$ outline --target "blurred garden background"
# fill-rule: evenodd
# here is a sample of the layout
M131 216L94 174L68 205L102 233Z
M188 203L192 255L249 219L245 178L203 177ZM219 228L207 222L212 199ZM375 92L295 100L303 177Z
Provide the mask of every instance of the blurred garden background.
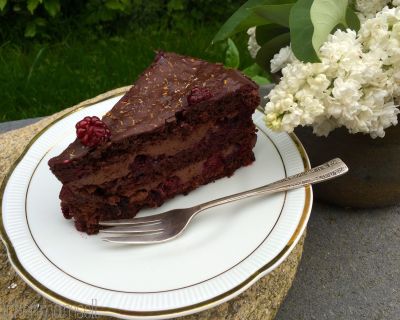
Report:
M226 42L210 46L211 39L228 17L246 1L242 0L87 0L0 0L0 122L48 115L114 88L133 83L137 77L151 62L157 49L195 56L209 60L223 62L225 58ZM240 53L240 67L252 64L251 59L246 49L247 41L246 34L243 33L234 38Z

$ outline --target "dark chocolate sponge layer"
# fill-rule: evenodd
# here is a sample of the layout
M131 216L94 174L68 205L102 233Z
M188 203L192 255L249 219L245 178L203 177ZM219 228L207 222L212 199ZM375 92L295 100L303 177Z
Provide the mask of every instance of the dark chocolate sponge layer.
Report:
M159 182L148 190L144 190L142 195L135 194L130 197L121 196L116 199L108 196L108 200L95 201L92 196L82 197L78 204L75 196L71 194L67 195L65 190L63 196L62 207L64 215L67 219L74 218L75 225L79 231L83 231L89 234L97 233L99 229L98 221L105 220L131 218L135 216L140 209L148 207L156 207L160 206L167 200L179 194L186 194L200 186L214 181L220 178L232 176L234 171L240 167L250 165L255 159L252 150L252 144L248 144L246 147L237 145L232 147L227 154L219 153L192 165L170 176Z

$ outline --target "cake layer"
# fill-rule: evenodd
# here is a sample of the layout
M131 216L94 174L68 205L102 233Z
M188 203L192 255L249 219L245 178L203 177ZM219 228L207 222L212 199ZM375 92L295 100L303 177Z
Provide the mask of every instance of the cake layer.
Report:
M258 88L256 84L236 70L224 68L222 64L214 64L198 59L183 56L173 53L160 53L156 58L152 65L143 73L132 87L121 99L102 119L111 134L109 141L93 148L85 147L78 138L72 143L58 156L50 160L49 164L54 174L63 182L67 176L63 172L67 170L72 176L76 176L72 169L77 170L88 164L97 167L97 160L105 158L109 159L118 153L122 154L133 148L140 148L142 144L150 140L157 141L165 139L175 130L186 130L185 126L192 127L200 123L205 123L240 110L249 109L252 113L259 103Z
M110 143L99 146L91 151L86 157L82 158L79 153L81 149L89 149L89 148L81 146L79 141L73 142L63 153L49 161L50 168L62 183L66 183L70 181L82 178L113 164L121 167L125 162L124 158L128 154L133 155L147 153L147 149L157 150L157 145L164 150L168 150L173 146L175 150L179 149L180 144L184 148L185 141L202 134L205 128L213 123L229 120L239 114L244 119L248 119L254 111L254 106L248 105L249 101L242 101L242 99L237 99L229 102L229 105L214 106L212 110L206 109L200 114L198 119L192 115L192 119L188 118L189 111L178 115L179 121L176 122L166 123L162 131L140 136L131 137L119 143Z
M225 140L221 136L218 141L214 141L214 145L206 145L202 148L188 150L187 155L189 158L179 161L179 158L166 162L163 167L159 167L157 162L144 164L138 180L138 172L135 168L125 177L108 182L102 185L98 184L81 186L78 188L71 187L70 185L65 185L64 188L69 190L75 197L81 197L83 204L87 199L84 197L90 197L93 195L103 198L117 199L123 197L130 197L134 196L139 199L144 197L144 193L160 184L169 177L175 175L179 171L189 167L194 163L203 161L213 156L217 156L221 154L221 150L225 150L229 146L234 149L244 148L247 145L253 145L256 138L256 134L240 133L232 143L229 138Z
M199 134L199 138L195 133L182 142L181 148L165 150L162 146L158 150L157 146L151 149L151 153L127 154L119 159L119 163L103 165L102 169L80 179L76 179L66 185L71 188L80 188L81 186L94 185L106 190L114 190L116 185L115 181L121 178L130 181L130 185L139 185L166 175L180 167L184 167L192 162L201 160L218 151L228 144L246 139L250 136L255 136L255 127L251 119L242 117L239 115L229 121L225 119L225 122L220 121L203 127ZM177 146L180 143L176 140L171 142Z
M110 202L117 203L119 198L129 198L133 196L138 197L145 191L147 192L172 176L176 176L179 171L181 179L183 174L191 174L192 172L187 168L191 168L198 163L202 163L208 159L213 158L223 158L227 153L239 150L246 150L255 144L256 139L256 135L246 135L237 140L241 142L227 143L223 144L217 151L209 153L207 156L184 165L180 164L172 170L157 177L152 177L147 183L135 184L135 180L130 173L125 177L113 181L104 185L86 185L78 188L72 187L68 184L64 185L60 194L61 201L73 201L80 206L91 206L97 203Z
M166 200L173 197L178 194L187 193L201 185L206 184L219 178L232 175L235 170L242 166L251 164L254 160L252 149L256 140L252 138L252 141L246 141L240 145L237 144L228 146L225 150L211 156L204 160L191 164L186 167L176 171L170 176L161 181L158 181L148 185L146 189L140 190L128 197L112 196L107 197L88 193L73 194L64 189L61 194L62 200L62 207L65 218L74 218L77 229L86 232L90 234L98 231L98 221L111 219L128 218L135 216L138 211L142 208L159 206Z

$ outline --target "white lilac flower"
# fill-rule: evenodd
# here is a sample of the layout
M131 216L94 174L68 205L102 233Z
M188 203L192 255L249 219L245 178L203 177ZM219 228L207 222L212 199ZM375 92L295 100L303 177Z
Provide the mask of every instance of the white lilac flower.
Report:
M247 30L247 34L249 35L248 46L248 50L250 54L253 59L256 57L257 53L261 47L258 44L256 40L256 34L255 36L256 28L257 27L252 27Z
M390 0L355 0L355 8L358 13L360 13L359 17L362 22L366 19L371 18L375 16L377 12L381 11L385 6L391 2Z
M270 62L271 66L271 72L274 73L278 72L288 64L292 62L296 59L289 45L280 49L278 53L274 55Z
M267 125L274 130L282 130L290 132L297 126L312 126L317 135L327 135L336 128L344 126L352 133L360 133L369 134L373 137L383 137L386 128L397 124L397 118L399 111L395 98L400 96L400 8L390 8L386 7L373 18L369 18L363 22L357 35L353 30L344 31L338 30L328 38L319 51L320 63L304 63L296 59L291 59L290 63L283 67L281 81L268 95L269 101L265 107L266 116L265 120ZM283 48L280 53L274 59L274 66L283 65L288 57L290 48Z

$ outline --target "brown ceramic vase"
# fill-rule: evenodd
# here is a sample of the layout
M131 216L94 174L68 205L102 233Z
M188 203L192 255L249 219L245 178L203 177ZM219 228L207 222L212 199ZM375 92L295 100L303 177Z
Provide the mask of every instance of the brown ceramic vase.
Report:
M350 170L348 174L335 180L314 186L316 198L325 202L345 207L362 208L369 208L393 205L400 202L400 125L387 129L385 137L373 139L368 135L356 134L349 134L347 130L343 128L338 129L330 133L328 137L318 137L313 134L311 128L299 128L294 131L303 144L309 156L312 165L317 165L338 156L349 166Z

